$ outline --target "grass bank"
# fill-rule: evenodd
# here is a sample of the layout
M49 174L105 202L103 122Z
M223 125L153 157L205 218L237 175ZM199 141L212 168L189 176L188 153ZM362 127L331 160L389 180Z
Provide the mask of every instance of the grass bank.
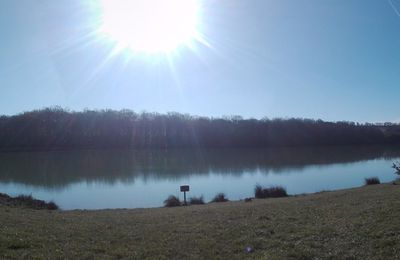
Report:
M21 258L25 257L40 258L112 258L155 259L303 259L317 258L338 259L398 259L400 255L400 185L380 184L353 189L284 198L254 200L246 203L241 201L173 208L84 211L59 211L37 210L0 204L0 258ZM245 252L246 245L255 250L249 254Z

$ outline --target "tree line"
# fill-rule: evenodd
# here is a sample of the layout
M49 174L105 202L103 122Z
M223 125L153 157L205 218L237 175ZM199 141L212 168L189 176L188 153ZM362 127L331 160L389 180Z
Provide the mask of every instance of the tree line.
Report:
M379 124L362 124L351 122L329 122L318 120L293 118L289 119L244 119L239 116L216 118L194 116L172 112L165 114L143 112L139 113L129 110L87 110L79 112L70 111L57 107L31 111L12 116L0 116L0 149L58 149L81 148L183 148L197 147L201 148L222 147L262 147L295 146L350 145L373 144L400 144L400 125L391 123Z

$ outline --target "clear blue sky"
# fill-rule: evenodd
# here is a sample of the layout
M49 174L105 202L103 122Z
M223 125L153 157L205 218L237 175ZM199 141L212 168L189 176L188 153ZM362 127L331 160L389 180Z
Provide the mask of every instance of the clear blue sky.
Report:
M300 117L330 120L347 120L363 122L400 121L400 16L393 7L400 9L400 1L374 0L204 0L201 28L212 48L198 44L195 52L183 47L175 54L171 64L161 55L154 57L116 55L109 58L110 44L90 35L91 23L97 13L83 0L1 0L0 5L0 114L15 114L23 111L57 105L75 110L111 108L115 109L128 108L139 112L143 110L161 112L174 111L207 116L240 115L247 117Z

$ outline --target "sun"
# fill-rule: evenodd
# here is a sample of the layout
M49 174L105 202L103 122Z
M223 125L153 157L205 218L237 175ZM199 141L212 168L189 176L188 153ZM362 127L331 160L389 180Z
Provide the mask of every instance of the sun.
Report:
M199 0L100 0L101 16L100 33L108 38L121 48L128 49L137 52L153 53L164 52L170 52L182 45L189 45L198 37L199 15Z

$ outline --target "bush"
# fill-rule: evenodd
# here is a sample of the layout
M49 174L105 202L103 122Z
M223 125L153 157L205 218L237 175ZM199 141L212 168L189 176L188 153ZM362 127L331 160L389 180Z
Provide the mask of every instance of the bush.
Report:
M262 186L260 185L256 185L255 190L255 198L265 198L264 196L264 192Z
M258 185L256 185L255 190L255 197L258 198L272 198L283 197L287 197L288 195L285 188L278 186L267 188L263 188L262 186Z
M365 185L373 185L380 184L380 181L378 177L372 177L370 178L365 178Z
M27 207L29 208L41 210L41 209L56 210L60 208L53 202L48 202L41 200L36 199L34 198L30 195L20 195L16 197L11 197L5 194L0 194L0 204L3 204L11 206Z
M396 172L394 172L398 175L400 175L400 164L398 161L397 163L393 163L392 168L396 170Z
M58 205L52 201L51 200L48 204L47 202L47 209L50 210L55 210L59 209Z
M225 202L230 201L225 197L227 196L223 193L219 193L210 201L213 202Z
M177 196L171 195L164 201L164 206L167 207L174 207L181 206L181 202L180 202L179 198L175 197Z
M194 205L200 205L205 204L203 196L199 196L201 197L191 197L189 200L189 204Z

